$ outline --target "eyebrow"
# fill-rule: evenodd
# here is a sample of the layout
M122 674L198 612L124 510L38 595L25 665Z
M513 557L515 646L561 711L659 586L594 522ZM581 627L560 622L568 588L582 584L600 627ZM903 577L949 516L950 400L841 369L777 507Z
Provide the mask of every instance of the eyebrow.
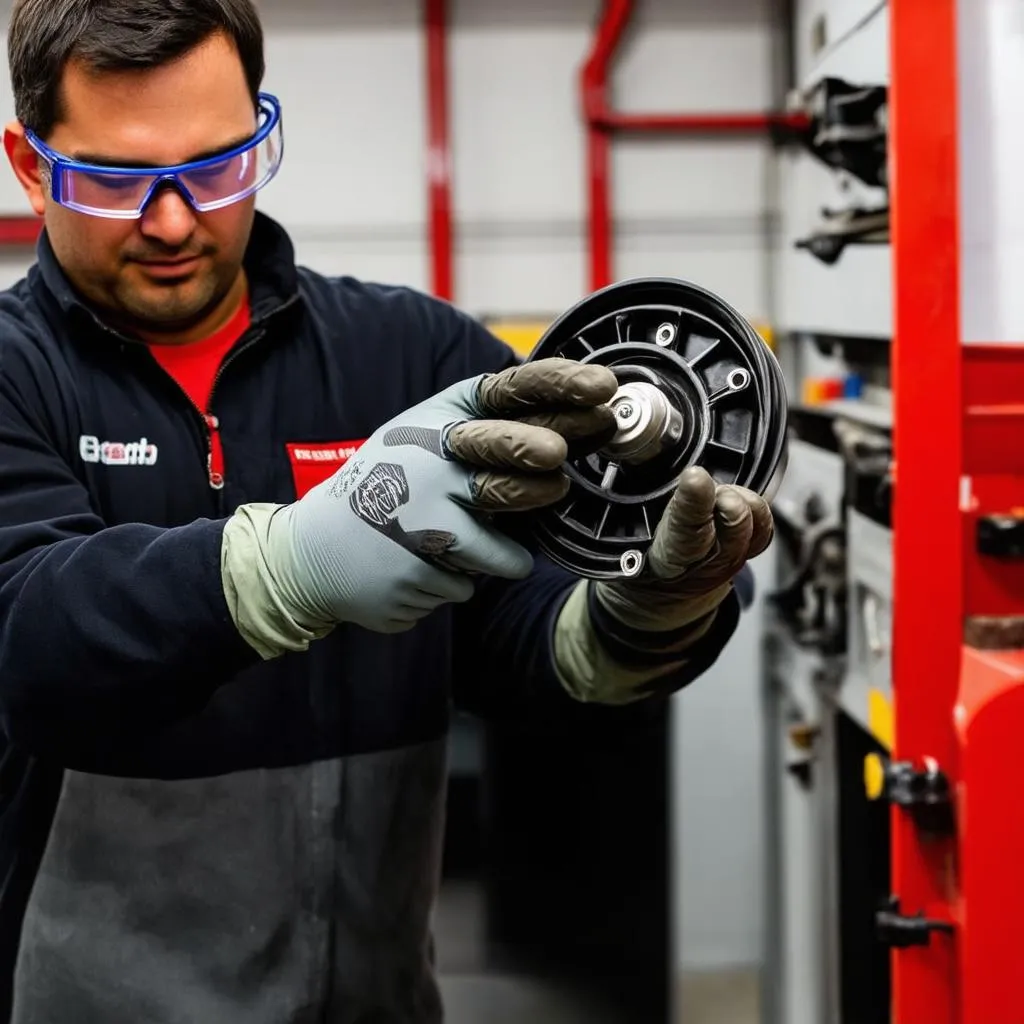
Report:
M92 164L113 168L136 169L141 170L154 169L168 165L163 165L137 161L129 161L100 154L87 152L74 151L68 154L69 158L77 162ZM182 164L193 163L221 156L249 142L253 137L253 133L248 133L226 144L216 148L204 151L180 162Z

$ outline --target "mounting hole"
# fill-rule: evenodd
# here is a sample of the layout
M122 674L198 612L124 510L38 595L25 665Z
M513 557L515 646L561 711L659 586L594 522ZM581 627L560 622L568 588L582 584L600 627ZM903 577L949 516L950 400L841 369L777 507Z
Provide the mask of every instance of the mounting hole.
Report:
M734 391L742 390L747 387L750 381L750 374L745 368L735 368L729 374L727 378L727 384L730 389Z
M633 577L639 574L643 568L644 560L643 554L637 550L629 550L623 554L620 560L620 567L623 574L627 577Z
M658 345L664 347L670 346L676 340L677 329L672 323L663 323L658 328L655 334L655 340Z

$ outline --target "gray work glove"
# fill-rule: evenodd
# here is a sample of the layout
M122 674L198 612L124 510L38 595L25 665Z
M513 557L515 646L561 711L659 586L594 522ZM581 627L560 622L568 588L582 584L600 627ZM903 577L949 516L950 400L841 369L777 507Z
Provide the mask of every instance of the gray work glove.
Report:
M702 467L691 467L685 470L659 523L642 572L635 578L597 584L597 598L618 620L635 629L660 632L678 630L692 624L694 632L679 639L679 650L700 638L713 621L712 613L731 590L733 579L747 561L762 553L770 544L774 530L773 518L767 501L754 492L734 485L718 485Z
M561 470L569 444L599 444L614 432L614 419L607 405L618 385L609 369L552 358L461 382L399 415L376 431L346 465L295 503L285 506L251 505L241 507L226 528L222 569L229 606L242 634L264 656L303 648L342 621L387 634L407 630L444 603L468 601L473 592L471 573L521 579L532 570L531 554L487 523L486 513L531 510L560 500L569 485Z

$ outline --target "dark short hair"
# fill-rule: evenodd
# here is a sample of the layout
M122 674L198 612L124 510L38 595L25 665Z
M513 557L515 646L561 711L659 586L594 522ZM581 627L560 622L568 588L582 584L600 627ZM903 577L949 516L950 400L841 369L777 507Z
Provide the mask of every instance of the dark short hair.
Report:
M234 41L255 103L265 72L263 29L253 0L15 0L8 31L8 59L17 120L45 139L62 117L61 86L64 69L72 60L95 72L156 69L181 57L216 33L221 32Z

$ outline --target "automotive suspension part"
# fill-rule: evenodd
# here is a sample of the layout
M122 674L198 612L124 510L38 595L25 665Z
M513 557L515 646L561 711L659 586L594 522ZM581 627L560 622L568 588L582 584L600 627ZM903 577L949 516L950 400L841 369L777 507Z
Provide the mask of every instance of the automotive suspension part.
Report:
M704 467L718 483L736 484L772 497L785 469L787 409L784 379L778 363L764 340L734 308L710 291L680 279L651 278L624 281L594 292L559 317L542 336L528 360L558 357L607 366L615 373L620 386L611 403L619 426L614 437L600 452L571 458L564 468L570 480L570 490L563 501L535 514L531 528L542 551L557 563L586 578L607 579L640 574L658 523L683 470L694 464Z

